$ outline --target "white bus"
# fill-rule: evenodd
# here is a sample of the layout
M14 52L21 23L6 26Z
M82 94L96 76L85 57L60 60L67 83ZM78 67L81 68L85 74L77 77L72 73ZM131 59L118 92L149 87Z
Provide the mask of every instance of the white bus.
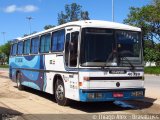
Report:
M144 98L145 91L144 84L143 50L141 34L141 29L136 27L131 26L118 23L104 21L92 20L88 20L84 21L79 21L67 23L23 38L21 38L13 42L11 49L9 64L10 64L10 77L12 81L16 82L19 89L23 89L24 86L30 87L42 91L55 95L55 99L59 105L67 105L71 99L72 100L86 102L110 101L121 100L127 100L140 99Z

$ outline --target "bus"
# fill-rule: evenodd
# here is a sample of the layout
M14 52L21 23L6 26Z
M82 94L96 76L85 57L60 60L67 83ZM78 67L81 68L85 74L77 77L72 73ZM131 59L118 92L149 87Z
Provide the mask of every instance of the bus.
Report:
M83 20L81 21L69 22L44 31L27 36L16 40L12 43L9 62L9 75L12 81L17 83L17 86L20 91L25 86L48 93L53 94L58 104L63 106L68 105L71 100L86 102L117 101L115 100L126 100L143 99L145 95L144 80L143 51L143 43L141 35L141 29L139 28L123 24L113 22L97 20Z

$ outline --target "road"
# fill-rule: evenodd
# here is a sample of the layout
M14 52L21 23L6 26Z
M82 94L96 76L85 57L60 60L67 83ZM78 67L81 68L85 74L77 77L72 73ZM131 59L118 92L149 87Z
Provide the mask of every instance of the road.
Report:
M83 119L88 120L93 119L93 115L102 114L132 114L130 115L137 114L160 114L160 104L154 102L159 100L160 98L159 92L160 88L160 76L152 76L148 75L147 74L145 83L146 91L146 97L145 101L137 101L139 100L131 101L116 101L113 103L104 102L98 103L92 103L72 102L71 106L64 107L57 105L53 96L49 94L43 93L26 87L24 91L19 91L17 88L15 83L11 82L8 78L8 76L7 71L4 71L0 70L0 114L14 114L14 116L10 116L14 119L19 118L17 119L24 120L28 120L32 119L37 120L49 120L54 118L55 119L66 119L64 120L71 119Z
M160 94L157 92L160 91L160 76L150 75L145 75L145 85L144 85L146 89L146 97L150 98L150 97L153 99L146 99L146 101L152 102L150 101L155 100L154 103L156 103L160 104Z
M0 71L4 71L8 72L8 68L0 68Z
M153 87L160 88L160 76L150 75L145 75L145 87Z

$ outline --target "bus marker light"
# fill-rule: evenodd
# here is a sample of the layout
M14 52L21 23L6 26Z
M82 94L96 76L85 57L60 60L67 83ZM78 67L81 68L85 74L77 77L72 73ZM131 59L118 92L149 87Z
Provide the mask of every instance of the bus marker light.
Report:
M83 80L88 81L91 79L88 77L83 77Z
M79 86L82 86L82 82L79 82Z
M114 92L113 95L113 97L120 98L120 97L124 97L123 93L121 92Z

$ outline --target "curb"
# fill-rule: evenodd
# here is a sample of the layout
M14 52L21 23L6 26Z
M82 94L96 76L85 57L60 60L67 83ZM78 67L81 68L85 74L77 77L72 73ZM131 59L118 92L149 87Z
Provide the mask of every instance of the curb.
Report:
M160 76L160 74L144 74L144 76Z

